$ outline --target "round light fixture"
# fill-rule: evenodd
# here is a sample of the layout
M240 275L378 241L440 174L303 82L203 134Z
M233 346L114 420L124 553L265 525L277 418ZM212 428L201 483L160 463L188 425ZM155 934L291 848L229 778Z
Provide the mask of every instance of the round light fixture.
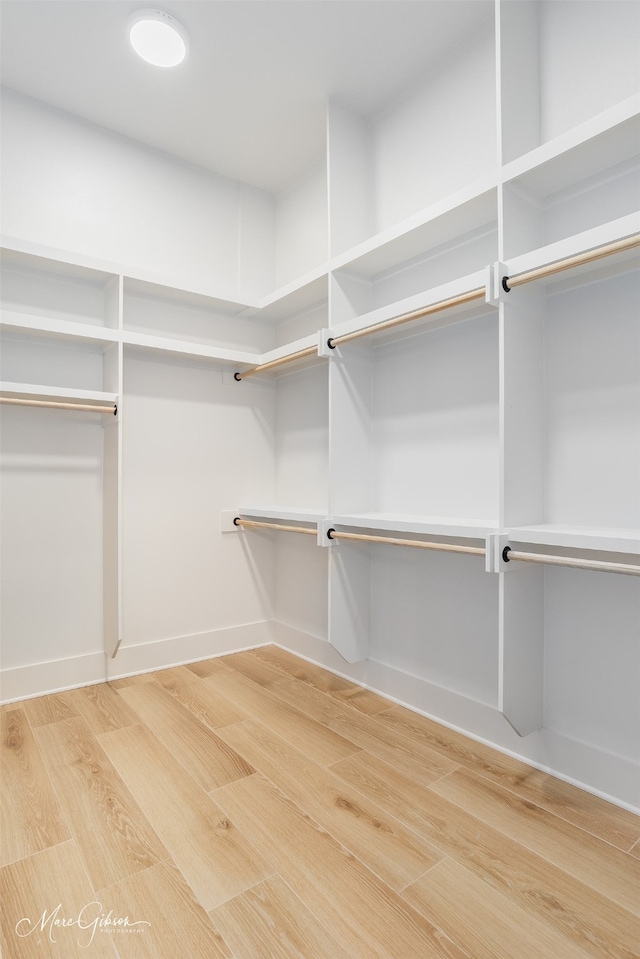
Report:
M134 51L144 60L153 65L166 68L176 66L183 61L187 53L187 34L183 27L173 16L156 9L146 9L136 12L129 20L129 38Z

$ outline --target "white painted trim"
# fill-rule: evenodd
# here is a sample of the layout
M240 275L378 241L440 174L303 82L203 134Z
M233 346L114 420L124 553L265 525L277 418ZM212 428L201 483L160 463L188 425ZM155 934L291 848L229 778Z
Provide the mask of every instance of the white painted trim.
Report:
M273 643L273 634L272 623L263 621L181 637L177 637L133 646L122 646L115 659L108 661L108 680L119 678L190 663Z
M101 650L90 654L32 664L0 670L0 685L1 697L0 702L7 703L19 701L87 685L91 685L106 681L105 653Z
M122 646L115 659L110 659L101 651L81 656L49 661L1 670L0 675L1 704L10 703L76 688L216 657L250 648L255 648L273 642L272 623L264 621L181 637L177 637L131 646Z

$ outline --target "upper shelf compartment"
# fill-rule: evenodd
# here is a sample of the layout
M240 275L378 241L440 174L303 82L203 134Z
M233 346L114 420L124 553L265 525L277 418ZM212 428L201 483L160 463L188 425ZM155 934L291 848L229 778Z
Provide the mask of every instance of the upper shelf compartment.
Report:
M357 248L374 238L378 247L405 221L417 211L426 210L457 193L469 183L495 178L496 161L495 49L492 18L470 36L460 38L456 47L430 69L421 82L372 118L362 117L334 102L330 104L328 132L330 251L333 260L355 250L346 259L359 255Z
M439 286L482 268L498 258L497 214L497 189L487 181L475 183L399 224L394 228L363 243L333 261L331 322L335 324L389 305L410 296Z
M2 296L2 327L16 332L107 343L116 339L119 322L119 278L114 274L4 248L1 255Z
M272 345L272 331L256 319L242 318L240 314L246 309L246 305L130 278L124 278L124 328L123 339L126 344L178 354L190 354L207 358L251 363L253 354L258 356Z
M246 310L241 316L256 317L263 322L268 321L273 327L274 347L280 347L302 337L312 334L328 325L328 275L326 269L319 269L264 298L259 307Z
M615 126L623 117L615 118L612 113L640 91L640 6L620 0L593 0L587 3L523 0L516 3L507 0L499 4L499 78L502 124L502 163L506 164L555 142L564 150L577 144L568 142L577 136L585 142L608 126ZM596 170L574 171L574 179L581 180ZM626 158L620 155L616 161L609 159L605 165L610 166ZM615 64L615 69L600 68L599 64Z
M628 113L640 105L639 101L612 111L609 117L613 124L592 137L583 140L576 137L577 142L562 152L549 148L535 152L543 157L538 165L528 156L505 167L504 204L504 258L517 257L530 251L632 216L638 212L640 192L640 113ZM586 125L592 132L594 125Z

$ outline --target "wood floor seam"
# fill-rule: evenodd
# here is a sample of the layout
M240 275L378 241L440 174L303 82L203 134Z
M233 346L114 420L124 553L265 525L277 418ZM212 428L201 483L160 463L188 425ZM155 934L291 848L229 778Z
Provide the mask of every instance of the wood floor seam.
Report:
M623 849L619 846L589 829L575 822L563 815L558 811L547 807L524 797L516 790L504 784L500 784L498 788L511 795L522 802L529 804L533 810L534 808L554 817L572 828L578 829L595 840L605 844L618 851L629 852L633 845L627 850ZM473 771L473 775L485 780L495 786L497 785L489 776L483 776L482 772L478 771ZM460 765L460 769L467 768Z

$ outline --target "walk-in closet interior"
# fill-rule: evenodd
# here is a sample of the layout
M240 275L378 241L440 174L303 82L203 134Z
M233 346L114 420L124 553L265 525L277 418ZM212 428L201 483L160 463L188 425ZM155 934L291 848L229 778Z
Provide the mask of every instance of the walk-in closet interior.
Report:
M430 57L411 57L393 83L382 67L375 95L345 97L323 89L321 138L264 183L222 166L208 168L150 142L142 115L135 136L118 125L118 90L96 119L27 78L18 49L7 59L2 110L2 701L7 702L273 643L628 808L640 807L640 3L623 0L451 0L425 3L175 3L187 30L199 7L245 10L248 58L264 31L265 7L305 58L305 37L326 5L331 31L345 30L344 61L358 64L357 15L369 45L377 22L377 57L422 27ZM86 30L94 9L98 31L135 4L13 4L25 8L76 8ZM236 125L250 152L270 158L278 127L252 135L239 114ZM166 72L157 86L145 73L146 95L179 103L181 74ZM383 31L394 7L405 29ZM299 118L299 137L313 143L305 117ZM233 86L209 94L234 99ZM192 27L190 61L198 62Z

